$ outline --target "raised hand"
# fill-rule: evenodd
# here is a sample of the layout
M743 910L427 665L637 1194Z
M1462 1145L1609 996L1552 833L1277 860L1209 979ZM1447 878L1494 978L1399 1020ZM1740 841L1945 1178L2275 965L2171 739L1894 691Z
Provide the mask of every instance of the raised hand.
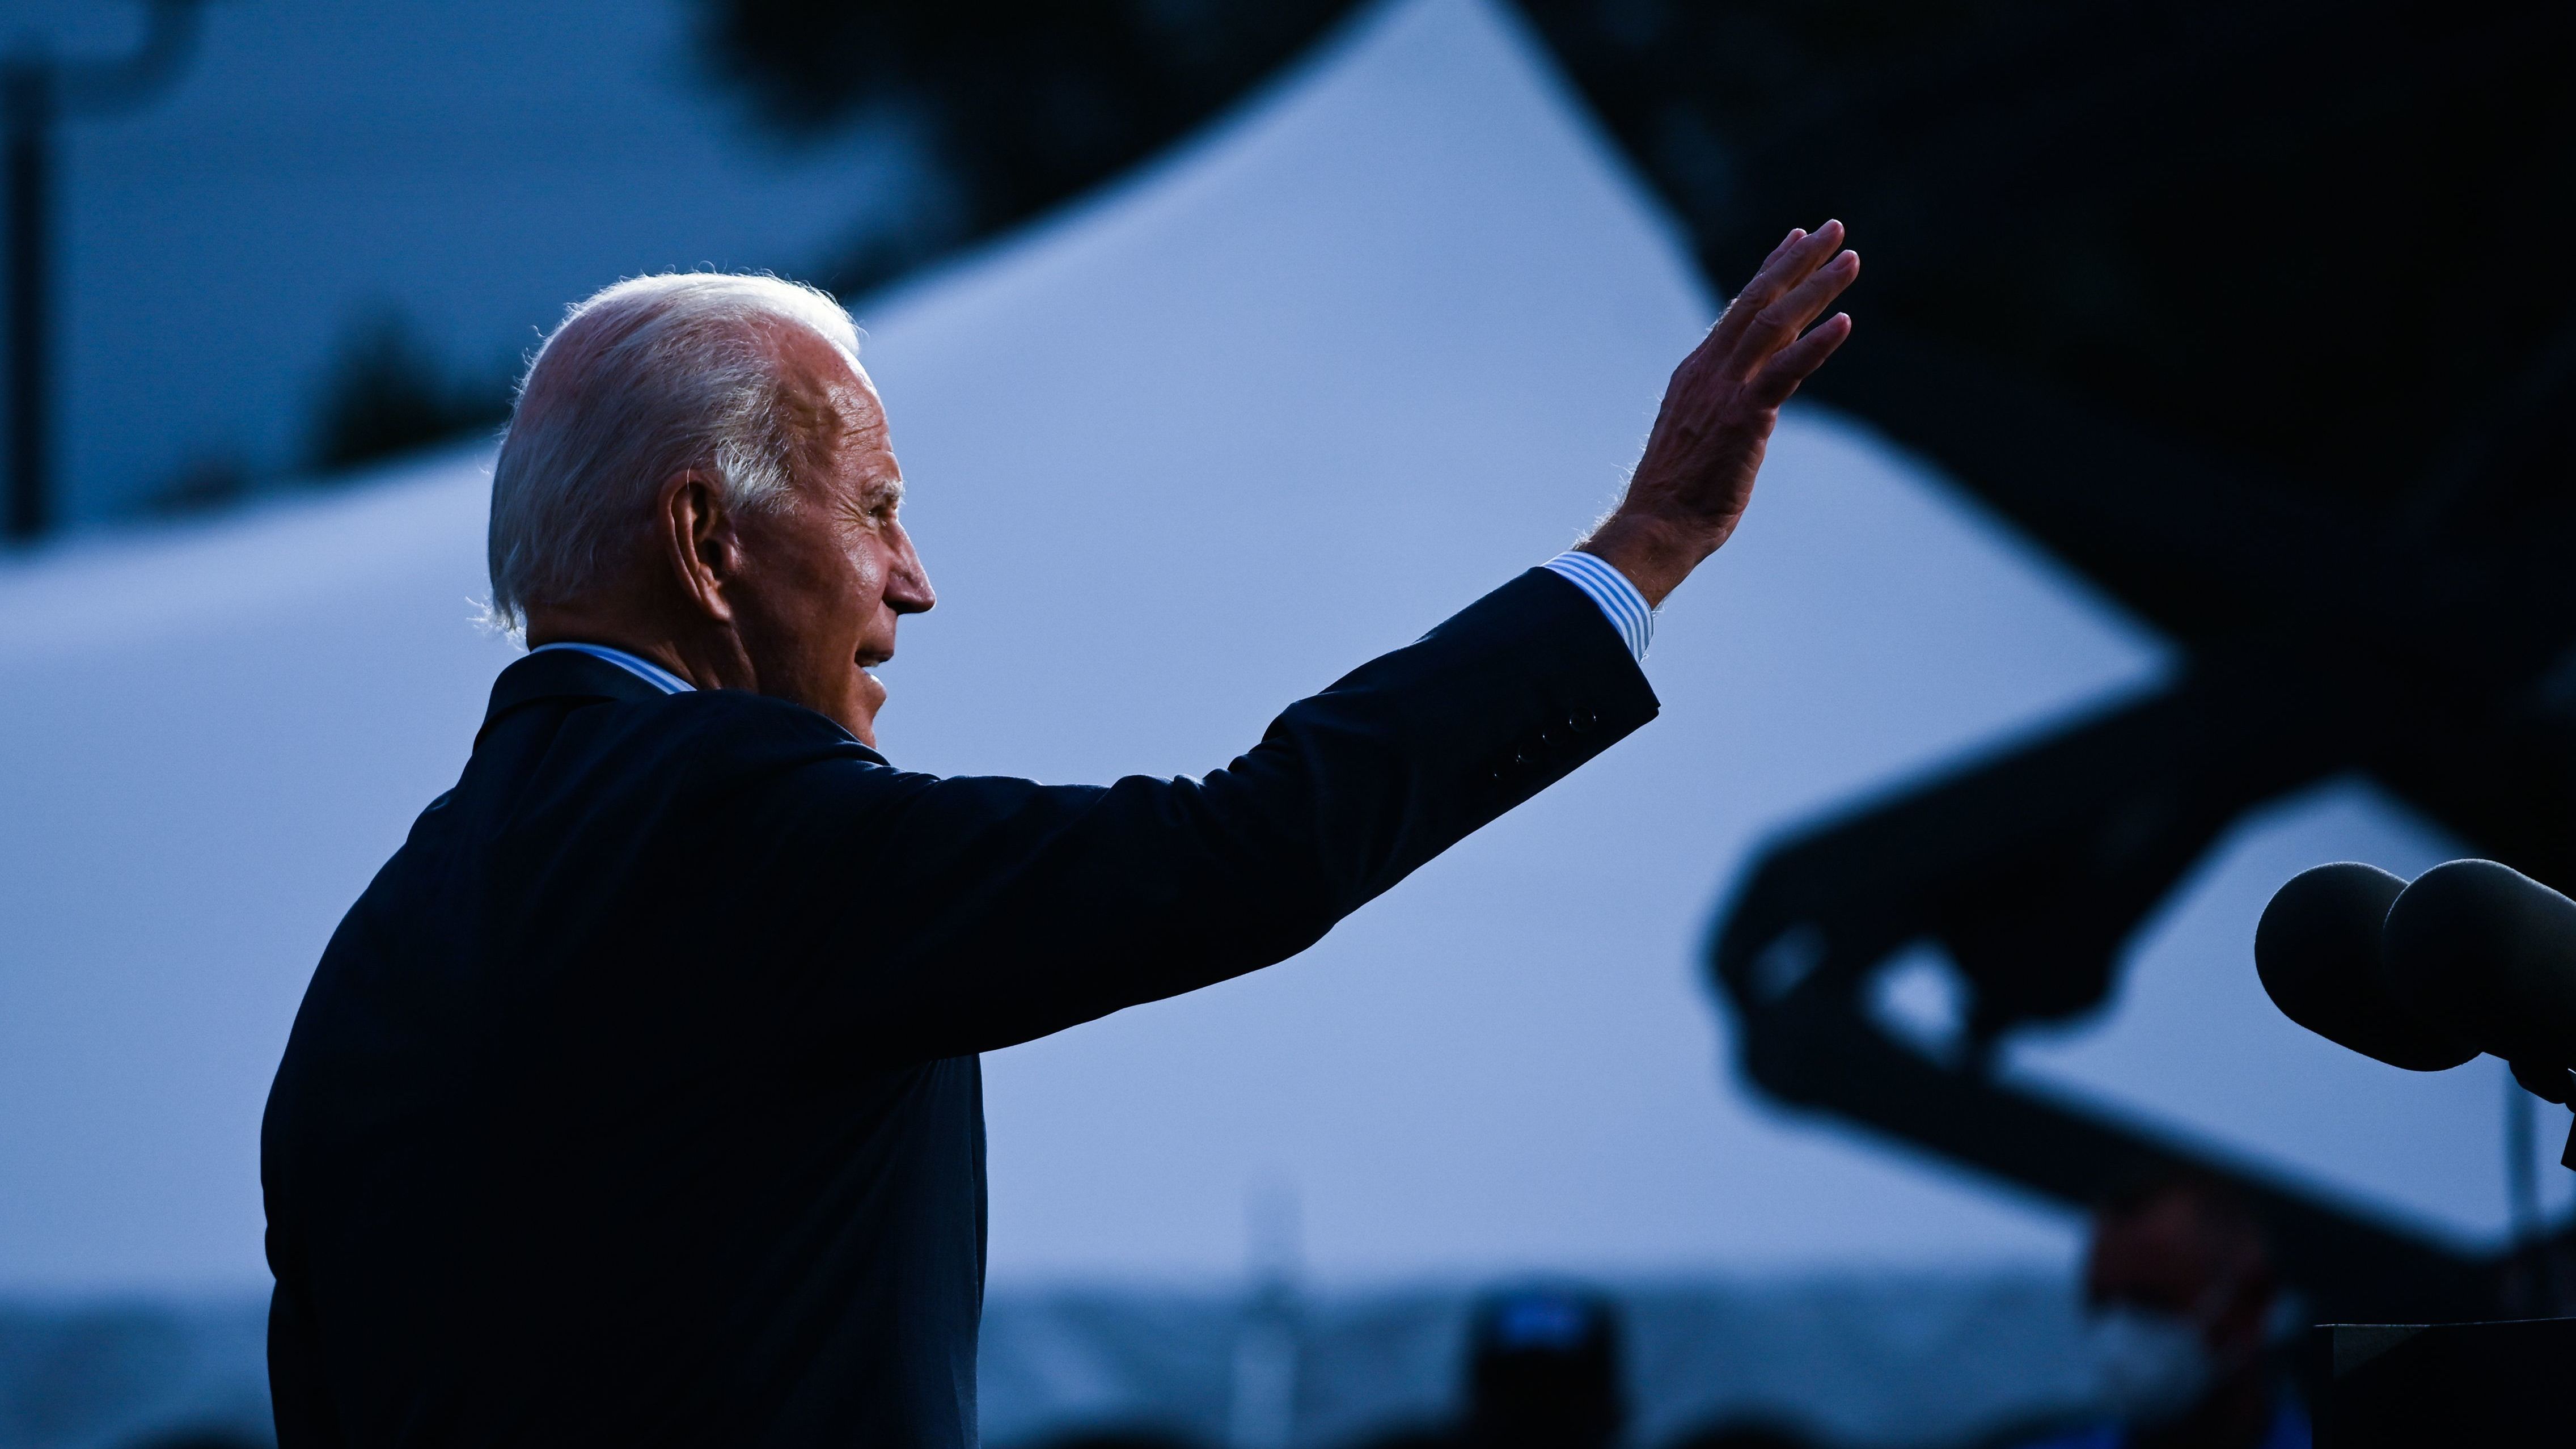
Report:
M1811 328L1820 314L1859 275L1859 255L1842 247L1844 228L1831 220L1812 233L1792 229L1671 377L1656 423L1621 504L1581 546L1622 571L1656 605L1731 534L1747 505L1780 408L1850 334L1851 318L1842 312Z

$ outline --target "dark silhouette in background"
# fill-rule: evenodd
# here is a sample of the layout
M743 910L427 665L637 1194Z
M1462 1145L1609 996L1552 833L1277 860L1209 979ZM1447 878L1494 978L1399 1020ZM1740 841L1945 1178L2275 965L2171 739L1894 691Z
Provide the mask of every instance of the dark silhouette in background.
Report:
M2447 237L2503 228L2521 244L2557 247L2576 217L2576 107L2539 57L2564 50L2574 21L2565 9L2372 5L2087 9L1891 71L1834 115L1783 128L1745 156L1735 195L1761 198L1773 169L1845 154L1847 208L1908 229L1901 321L1831 394L1941 461L2188 649L2169 687L1773 847L1730 904L1712 966L1738 1019L1746 1068L1775 1097L1840 1113L2072 1203L2097 1198L2123 1177L2184 1166L2229 1180L2273 1230L2282 1270L2327 1317L2449 1319L2493 1310L2500 1266L2100 1112L1994 1082L1985 1069L2007 1030L2080 1016L2107 1001L2122 944L2221 832L2255 806L2335 774L2359 770L2482 849L2547 880L2576 874L2576 718L2567 686L2576 619L2565 560L2576 533L2570 488L2576 321L2567 277L2524 276L2512 257L2460 259ZM1875 1029L1862 1009L1871 976L1926 941L1947 955L1971 1003L1952 1052L1927 1056ZM1967 257L1982 227L2050 216L2094 280L2044 314L1991 292ZM2278 284L2264 336L2336 352L2313 363L2206 324L2204 308ZM2218 259L2252 216L2289 243L2275 265ZM2453 329L2443 320L2489 286L2513 300ZM2395 389L2421 400L2401 427L2379 428ZM1734 245L1706 222L1701 241L1714 256Z
M1606 1449L1618 1442L1628 1419L1620 1331L1616 1308L1605 1296L1570 1288L1528 1287L1497 1292L1479 1303L1471 1316L1463 1374L1465 1407L1457 1424L1408 1428L1367 1440L1363 1449Z
M2271 1338L2279 1287L2260 1222L2227 1185L2202 1177L2174 1177L2137 1184L2098 1211L2085 1267L2086 1304L2093 1313L2138 1315L2173 1329L2177 1346L2196 1346L2196 1354L2161 1367L2169 1382L2144 1386L2130 1424L2103 1424L2034 1442L2029 1449L2305 1449L2311 1439L2308 1418Z
M1899 318L1825 394L1922 449L2187 648L2186 666L2158 693L1774 846L1734 896L1711 965L1737 1017L1746 1068L1775 1097L1840 1113L2071 1203L2097 1199L2124 1177L2184 1167L2227 1178L2273 1229L2284 1271L2329 1317L2473 1317L2494 1305L2498 1267L2103 1113L1993 1082L1985 1069L2005 1032L2099 1009L2126 939L2222 831L2263 801L2355 769L2489 852L2547 880L2576 872L2576 783L2567 667L2576 636L2569 572L2576 326L2568 277L2526 275L2514 247L2558 248L2576 226L2576 103L2553 77L2576 24L2564 7L2379 4L2017 7L1873 40L1749 6L1676 27L1651 54L1584 30L1573 7L1549 28L1615 127L1644 147L1649 121L1632 97L1752 30L1769 34L1785 70L1841 65L1853 81L1838 106L1763 118L1712 94L1690 112L1728 143L1723 171L1692 172L1672 143L1646 154L1716 268L1732 265L1736 209L1822 182L1837 207L1906 232L1891 288ZM1872 1026L1863 1008L1870 978L1910 946L1936 944L1963 980L1967 1019L1947 1055L1916 1052ZM2042 221L2071 248L2053 277L2002 288L1972 257L1987 229ZM2270 296L2259 338L2209 321L2259 291ZM2504 252L2460 256L2458 236L2510 233ZM2257 233L2283 242L2252 261L2225 240Z
M2281 1243L2281 1269L2330 1316L2474 1316L2494 1303L2497 1266L2103 1113L1995 1082L1986 1070L2007 1031L2079 1017L2108 1001L2122 944L2223 830L2259 803L2355 769L2499 858L2559 884L2576 875L2576 574L2570 446L2576 446L2576 279L2525 265L2576 238L2576 98L2559 78L2576 22L2566 7L2355 3L1662 7L1624 28L1612 6L1534 1L1526 6L1596 108L1685 219L1712 277L1741 274L1748 217L1794 199L1903 234L1892 269L1871 274L1894 313L1820 393L1919 449L2185 647L2188 659L2166 690L1774 846L1734 895L1712 961L1753 1080L1780 1100L1835 1112L2070 1203L2092 1202L2130 1176L2185 1167L2231 1179ZM1968 1010L1949 1051L1927 1055L1875 1028L1864 1009L1870 979L1909 948L1929 941L1957 971ZM2068 248L2042 278L2003 278L1977 258L1994 236L2039 225ZM1713 85L1717 57L1764 56L1752 86ZM1825 87L1828 104L1783 103Z
M1460 1441L1473 1449L1605 1449L1618 1440L1626 1421L1620 1329L1616 1311L1606 1297L1568 1290L1528 1289L1500 1293L1479 1307L1470 1335L1469 1405Z
M484 375L455 376L402 311L385 305L356 318L331 361L316 410L312 463L326 472L396 455L475 431L496 432L508 416L511 394L510 367L499 367Z
M817 280L842 295L860 292L950 247L1017 224L1138 164L1197 127L1316 40L1349 6L1348 0L1193 0L1145 5L1089 0L1052 4L1013 0L930 6L875 0L701 0L707 54L715 73L740 88L761 118L792 136L810 137L872 109L900 109L925 130L945 171L950 204L944 212L921 211L906 231L879 235L830 265Z
M126 110L156 97L175 79L196 47L199 0L151 0L145 34L131 54L109 60L58 61L32 37L0 60L0 149L6 156L8 368L8 494L0 529L11 543L30 543L47 531L53 516L53 212L58 124L65 116Z
M2530 3L2458 8L2420 0L2085 0L1659 2L1523 0L1518 8L1689 234L1707 275L1723 287L1750 273L1776 214L1838 214L1884 242L1870 284L1889 313L1817 393L1936 459L1968 488L2183 646L2186 662L2164 690L1775 845L1730 902L1711 964L1754 1083L1784 1102L1834 1113L2075 1206L2142 1175L2186 1169L2230 1182L2280 1244L2279 1270L2324 1313L2361 1318L2473 1317L2496 1306L2503 1267L2157 1130L1991 1077L1995 1046L2018 1026L2075 1020L2109 1001L2123 943L2226 828L2257 806L2332 775L2360 771L2489 855L2563 889L2576 883L2576 273L2533 263L2576 246L2576 8ZM1313 3L1274 23L1256 6L985 6L952 21L812 0L706 0L708 34L762 113L801 130L873 105L912 107L936 130L963 197L954 236L1008 224L1156 152L1345 9ZM1960 978L1967 1012L1949 1049L1927 1053L1878 1029L1864 1008L1871 979L1912 945L1935 944ZM2046 232L2053 258L2037 275L1993 264L1999 237Z

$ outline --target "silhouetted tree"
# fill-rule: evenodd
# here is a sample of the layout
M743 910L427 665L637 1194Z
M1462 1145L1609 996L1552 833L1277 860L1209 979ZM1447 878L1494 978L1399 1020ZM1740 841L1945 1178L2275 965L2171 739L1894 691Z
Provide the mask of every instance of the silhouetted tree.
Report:
M899 113L921 127L958 203L909 232L877 236L829 282L853 291L956 243L1014 224L1110 178L1169 146L1309 46L1351 5L1351 0L976 0L934 6L883 0L700 0L705 51L718 75L741 88L761 118L789 135L811 136L868 111Z
M401 311L381 307L364 314L346 333L325 370L309 446L313 466L328 473L499 424L509 413L509 380L503 375L453 377L445 361L416 332Z

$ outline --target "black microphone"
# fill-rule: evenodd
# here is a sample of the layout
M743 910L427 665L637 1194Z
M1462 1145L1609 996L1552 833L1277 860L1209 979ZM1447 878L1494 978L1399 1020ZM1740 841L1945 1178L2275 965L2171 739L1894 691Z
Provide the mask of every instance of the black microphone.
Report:
M2288 1018L2317 1034L2364 1055L2412 1071L2439 1071L2462 1065L2481 1049L2452 1026L2448 1013L2429 1009L2398 990L2383 955L2383 925L2408 885L2401 878L2364 864L2345 862L2303 871L2277 892L2261 916L2254 945L2257 972L2268 995Z
M2267 991L2286 1016L2331 1040L2384 1062L2415 1070L2440 1070L2461 1064L2482 1050L2505 1059L2521 1086L2548 1101L2576 1105L2576 914L2576 901L2494 861L2459 860L2434 868L2410 884L2367 865L2340 863L2305 871L2278 891L2257 926L2256 966ZM2576 1129L2572 1129L2562 1163L2576 1170Z
M2442 1020L2453 1032L2515 1065L2517 1076L2545 1075L2553 1089L2540 1095L2566 1101L2565 1070L2576 1061L2576 901L2504 865L2484 860L2458 860L2436 867L2405 888L2387 912L2382 948L2392 986L2399 998Z

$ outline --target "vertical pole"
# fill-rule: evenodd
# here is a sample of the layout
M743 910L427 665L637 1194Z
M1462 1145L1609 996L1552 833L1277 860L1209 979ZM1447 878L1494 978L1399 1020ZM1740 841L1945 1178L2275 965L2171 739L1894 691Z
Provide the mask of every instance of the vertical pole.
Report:
M50 417L48 255L50 220L52 90L50 68L36 56L23 56L0 64L0 109L5 109L6 149L8 364L8 491L4 534L18 544L33 543L49 526Z
M2540 1305L2546 1295L2545 1244L2539 1214L2536 1158L2538 1143L2532 1094L2522 1088L2510 1071L2502 1074L2506 1093L2504 1131L2509 1247L2504 1291L2509 1303L2508 1311L2516 1316L2537 1317L2549 1311Z
M1298 1285L1302 1251L1298 1201L1294 1181L1280 1181L1255 1190L1247 1200L1248 1254L1251 1288L1234 1346L1228 1436L1229 1449L1288 1449L1296 1440L1300 1335Z

